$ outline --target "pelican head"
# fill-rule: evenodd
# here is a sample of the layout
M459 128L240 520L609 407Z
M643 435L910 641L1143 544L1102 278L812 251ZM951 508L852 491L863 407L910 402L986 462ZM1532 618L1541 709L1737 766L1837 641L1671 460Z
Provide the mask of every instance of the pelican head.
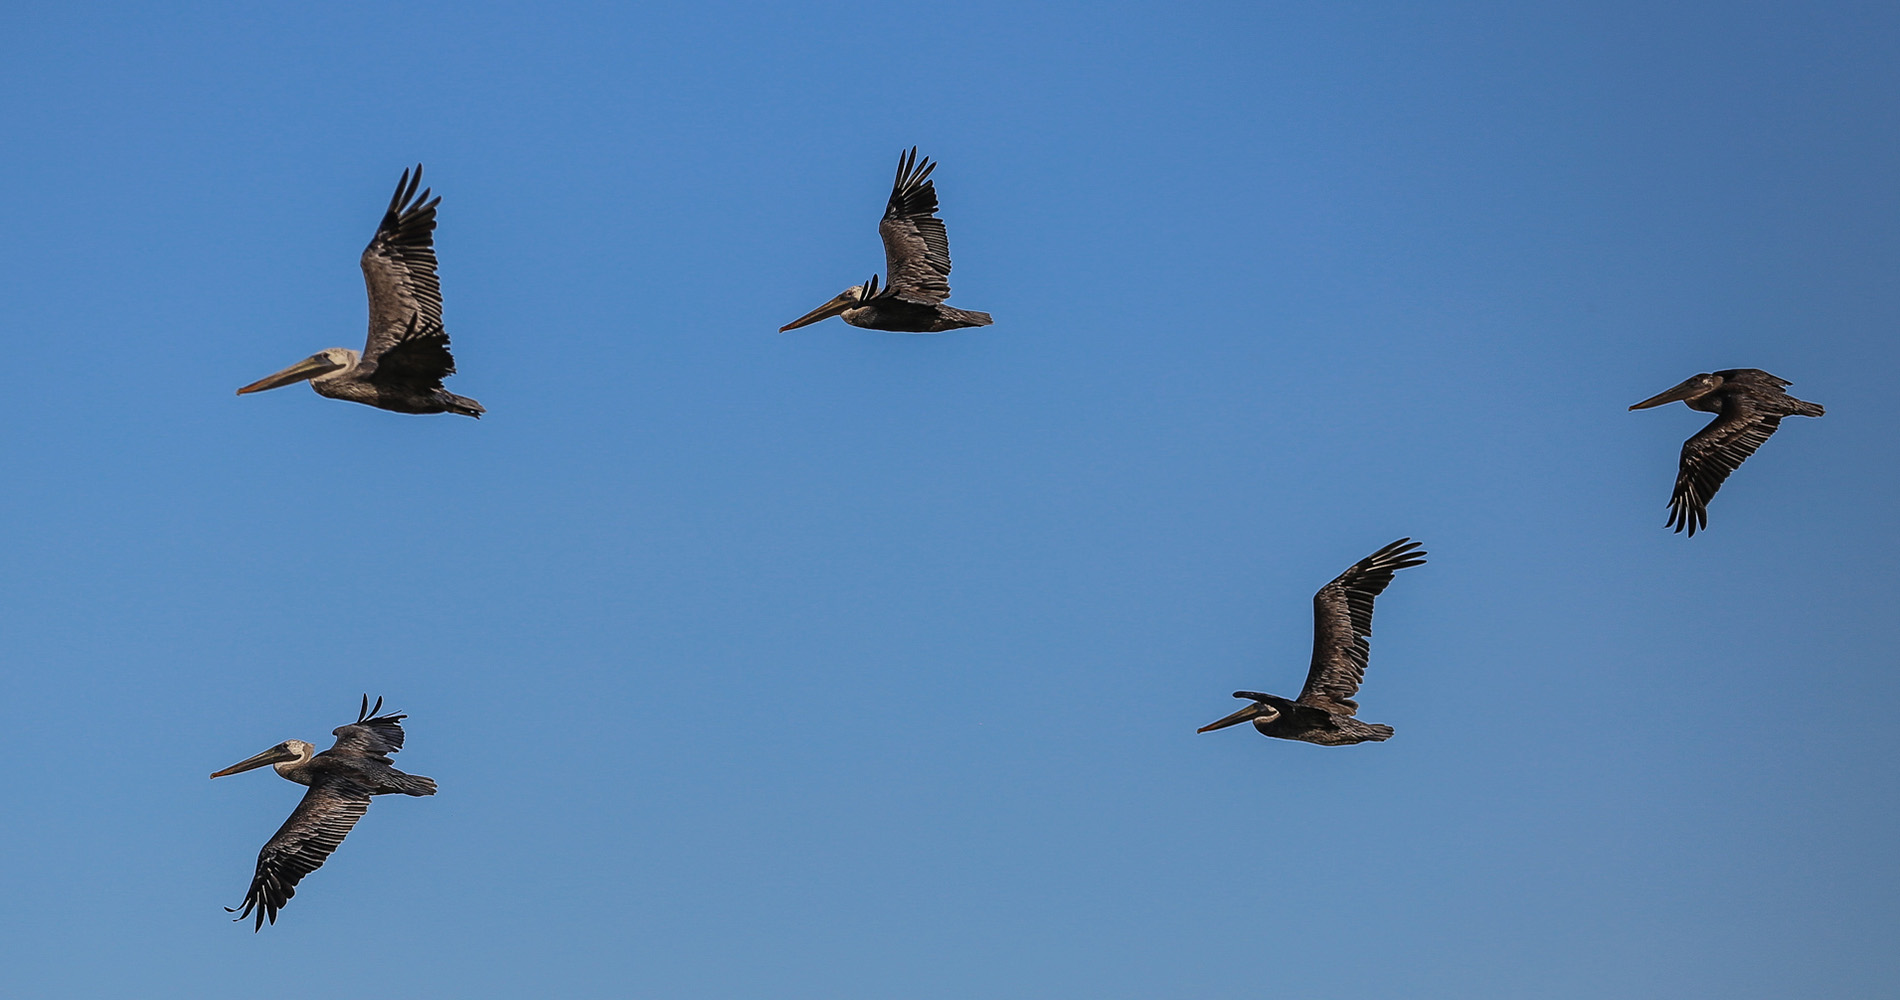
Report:
M1237 691L1233 696L1237 698L1250 699L1253 703L1232 714L1198 729L1196 733L1204 733L1251 721L1258 723L1269 723L1280 717L1280 711L1267 702L1268 695L1255 692Z
M210 775L212 779L250 770L267 765L277 765L307 762L314 753L314 746L304 741L291 739Z
M271 375L238 389L238 395L278 388L302 380L320 378L331 373L353 367L361 357L358 352L344 348L329 348Z
M1692 401L1709 394L1722 386L1725 380L1719 375L1704 373L1693 377L1664 392L1629 407L1630 410L1649 408L1675 401Z
M875 275L864 284L848 288L824 304L796 320L780 328L781 333L803 327L839 315L873 297L878 293L879 278Z

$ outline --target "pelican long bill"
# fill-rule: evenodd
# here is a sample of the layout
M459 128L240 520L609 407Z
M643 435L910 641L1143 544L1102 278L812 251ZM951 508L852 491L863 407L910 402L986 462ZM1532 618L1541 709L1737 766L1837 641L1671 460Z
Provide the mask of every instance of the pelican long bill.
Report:
M848 292L837 296L796 320L780 328L781 333L804 327L841 314L859 301Z
M274 389L319 376L343 367L323 355L316 355L236 390L239 395Z
M1629 407L1631 411L1659 406L1671 402L1691 399L1705 394L1721 384L1719 379L1714 386L1709 385L1709 376L1699 375L1679 384L1666 391Z
M1256 717L1273 710L1270 706L1260 701L1255 701L1234 713L1198 729L1197 734L1218 730L1250 721ZM1234 696L1244 698L1254 696L1249 692L1237 692Z
M221 770L212 773L209 777L214 778L231 775L280 762L297 759L299 755L284 744L280 744Z

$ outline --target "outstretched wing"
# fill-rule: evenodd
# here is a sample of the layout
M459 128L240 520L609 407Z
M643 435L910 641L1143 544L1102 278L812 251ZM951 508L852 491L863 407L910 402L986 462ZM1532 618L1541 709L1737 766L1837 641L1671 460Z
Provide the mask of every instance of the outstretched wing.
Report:
M241 909L225 909L238 914L237 921L254 916L256 931L268 920L273 924L278 911L295 895L295 886L306 875L322 866L368 809L370 792L346 781L326 781L311 787L286 822L260 851L252 884Z
M369 298L369 330L362 361L374 363L402 341L412 325L424 330L442 327L442 303L433 238L440 198L431 199L428 189L417 194L423 170L419 163L413 172L405 170L378 229L360 258ZM447 341L445 335L442 340L445 355Z
M402 749L405 735L400 722L408 717L404 714L378 715L383 703L380 696L372 708L365 694L357 722L332 730L338 740L325 754L369 757L377 759L386 764L391 763L387 756Z
M1724 396L1723 409L1719 416L1685 443L1681 452L1678 475L1670 502L1669 526L1681 533L1686 528L1690 536L1707 524L1706 506L1728 476L1761 446L1777 429L1781 416L1758 408L1746 393L1729 393Z
M408 326L369 367L368 381L385 385L409 384L422 389L441 389L443 379L455 372L454 360L449 348L449 338L440 324L423 325L420 314L411 317Z
M878 227L886 250L887 294L931 306L942 302L951 295L947 277L952 268L945 227L935 214L939 205L933 182L928 178L936 165L926 157L919 163L915 146L901 157L887 209Z
M1356 563L1314 595L1315 627L1314 646L1308 679L1296 702L1350 717L1359 707L1352 697L1360 687L1368 661L1374 600L1388 586L1397 570L1423 564L1425 552L1408 538L1399 539Z

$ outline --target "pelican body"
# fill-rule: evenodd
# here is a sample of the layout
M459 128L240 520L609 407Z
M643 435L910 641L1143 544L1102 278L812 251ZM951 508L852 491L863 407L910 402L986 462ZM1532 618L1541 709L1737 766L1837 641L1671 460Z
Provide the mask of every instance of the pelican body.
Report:
M479 418L485 410L477 401L446 391L441 382L456 370L442 321L442 303L433 240L438 202L425 188L418 196L422 167L403 173L380 226L361 258L369 300L369 333L363 352L333 347L237 390L239 395L277 388L307 380L317 394L409 414L455 413Z
M1792 397L1783 390L1793 383L1758 369L1735 369L1699 374L1666 391L1629 407L1633 411L1681 401L1694 410L1718 414L1717 418L1685 442L1680 455L1678 476L1671 496L1668 526L1692 536L1707 525L1707 504L1729 475L1773 434L1784 416L1820 417L1826 413L1823 406Z
M280 909L288 902L301 878L320 867L365 813L373 794L434 795L438 787L433 779L396 770L389 756L403 747L402 714L379 715L382 698L371 707L365 695L357 722L333 730L337 740L331 749L318 753L311 743L291 739L210 775L213 779L269 765L283 778L309 787L296 809L259 853L254 876L242 909L225 908L240 920L254 916L256 932L267 920L273 924Z
M891 332L932 333L992 324L991 315L942 305L951 293L947 278L952 269L945 226L935 215L939 202L930 176L936 164L926 157L919 163L916 146L901 156L886 212L878 227L885 247L888 279L881 288L877 275L863 284L849 288L826 303L780 329L783 333L837 316L855 327Z
M1423 564L1425 552L1408 538L1395 541L1356 563L1314 594L1315 627L1314 646L1308 678L1300 695L1295 700L1260 692L1236 691L1234 697L1250 700L1249 706L1196 730L1205 733L1249 721L1264 736L1332 746L1387 740L1395 731L1388 725L1363 722L1355 717L1358 706L1352 697L1360 686L1368 662L1373 600L1388 586L1397 570Z

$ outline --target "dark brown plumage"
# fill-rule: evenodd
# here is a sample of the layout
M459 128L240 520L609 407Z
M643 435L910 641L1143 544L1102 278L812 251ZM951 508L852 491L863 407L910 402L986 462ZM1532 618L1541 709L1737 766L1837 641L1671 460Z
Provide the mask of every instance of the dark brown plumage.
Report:
M947 278L952 269L946 229L936 214L938 201L931 175L937 165L927 158L920 161L915 147L902 155L879 230L885 249L888 280L881 285L878 277L848 289L825 304L780 329L783 333L836 315L857 327L893 332L932 333L991 324L990 314L943 306L951 292Z
M915 146L901 158L886 209L878 227L887 257L888 294L922 304L940 303L951 295L947 278L952 269L945 225L936 216L938 200L933 181L929 179L937 164L926 158L919 164Z
M368 335L363 352L334 347L238 390L242 394L274 388L307 379L318 394L403 413L456 413L480 418L485 409L476 401L444 390L442 381L456 371L442 319L442 302L433 237L440 198L431 198L429 189L419 190L423 167L419 166L403 173L377 231L360 257L369 301Z
M1794 398L1782 390L1793 383L1758 369L1738 369L1699 374L1656 396L1629 407L1632 411L1680 400L1693 409L1719 415L1684 444L1679 461L1679 471L1669 504L1670 516L1667 525L1679 533L1686 529L1690 536L1707 526L1707 505L1729 475L1760 447L1778 428L1781 418L1790 415L1820 417L1826 412L1821 405Z
M1390 726L1362 722L1354 717L1359 706L1354 699L1367 668L1374 602L1399 570L1423 564L1426 553L1407 537L1386 546L1351 566L1314 595L1314 646L1308 677L1299 697L1290 700L1266 693L1239 691L1233 695L1254 703L1197 731L1207 732L1250 721L1262 735L1326 745L1343 745L1388 739L1394 732Z
M403 747L402 714L377 715L383 705L380 697L372 709L365 695L357 722L333 730L337 740L331 749L313 755L314 746L299 740L289 740L237 764L212 774L213 778L270 765L283 777L310 787L299 804L259 853L254 876L241 909L226 908L239 919L254 918L254 930L259 930L267 920L273 924L280 909L293 897L299 880L324 864L365 813L372 795L401 793L416 796L434 795L437 785L432 779L398 771L389 756Z

